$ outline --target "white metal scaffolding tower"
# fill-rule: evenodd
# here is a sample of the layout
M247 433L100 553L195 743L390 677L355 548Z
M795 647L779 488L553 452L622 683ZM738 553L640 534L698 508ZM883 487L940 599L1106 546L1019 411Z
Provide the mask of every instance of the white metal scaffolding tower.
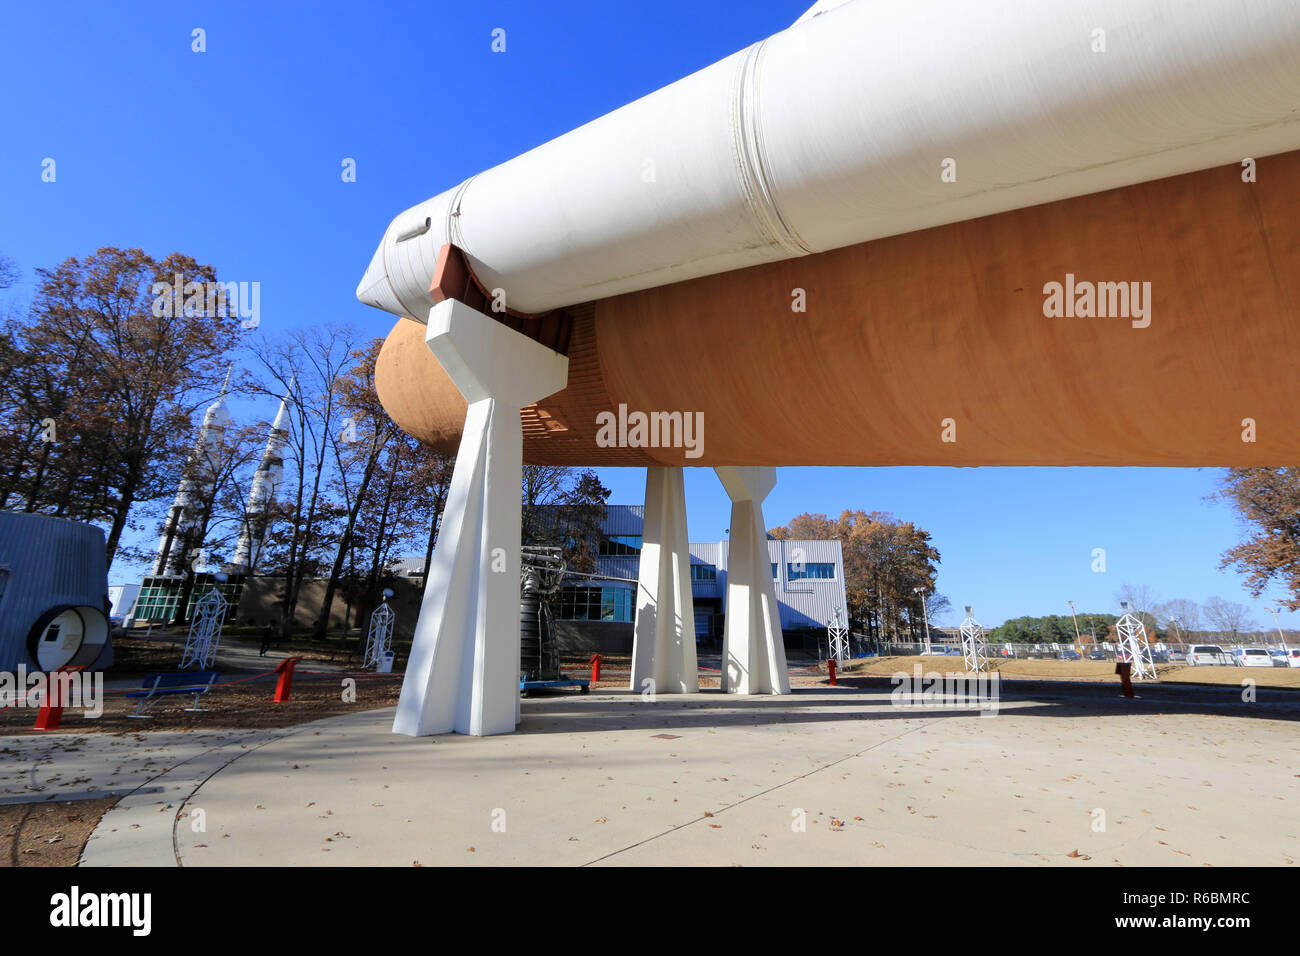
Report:
M389 589L384 589L382 602L371 614L369 624L368 639L362 667L378 667L384 654L391 650L394 621L394 613L387 601L393 592Z
M833 659L842 664L848 661L850 656L849 639L849 628L842 620L840 608L836 607L832 619L827 623L829 642L828 657Z
M967 672L982 672L988 670L987 649L984 629L973 617L972 606L965 606L966 616L960 627L961 647Z
M1156 673L1146 630L1141 620L1131 613L1128 602L1121 602L1122 616L1116 624L1119 648L1117 658L1120 662L1127 661L1132 663L1131 675L1133 679L1155 679Z
M211 670L221 635L227 602L215 585L209 592L196 603L180 667L183 670L194 665L201 670Z

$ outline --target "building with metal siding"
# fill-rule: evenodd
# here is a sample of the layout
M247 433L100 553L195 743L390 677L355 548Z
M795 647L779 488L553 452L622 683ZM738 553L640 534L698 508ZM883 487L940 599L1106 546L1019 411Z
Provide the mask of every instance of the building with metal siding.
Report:
M603 524L595 577L570 577L559 597L556 613L560 621L598 621L627 624L634 620L639 553L606 554L610 550L639 549L643 530L643 506L609 505ZM782 629L823 628L839 609L842 614L846 605L842 548L839 540L780 540L768 539ZM693 603L695 608L697 639L720 637L721 619L726 611L728 542L690 543Z
M14 672L20 663L30 668L37 666L28 653L27 640L30 630L48 609L62 605L82 605L103 609L108 591L104 532L87 523L37 514L0 512L0 670ZM107 646L95 666L102 667L111 662L111 646Z

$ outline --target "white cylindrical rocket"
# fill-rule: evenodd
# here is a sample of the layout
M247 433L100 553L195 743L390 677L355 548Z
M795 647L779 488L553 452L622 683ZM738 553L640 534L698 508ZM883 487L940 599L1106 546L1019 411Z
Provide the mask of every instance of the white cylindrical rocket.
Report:
M171 575L184 573L191 556L185 553L186 543L194 547L193 536L197 528L199 507L214 493L225 432L233 421L225 403L233 365L228 372L218 397L206 410L199 433L163 528L153 568L153 575Z
M250 488L245 514L232 563L234 567L250 573L255 570L268 527L270 507L276 498L283 474L283 452L289 437L289 412L290 394L286 393L271 425L264 451Z
M399 215L389 227L356 293L364 303L424 322L433 303L428 291L439 251L448 241L463 249L483 286L504 289L507 308L531 314L606 297L1300 148L1300 3L1291 0L913 0L827 3L785 31L475 177Z

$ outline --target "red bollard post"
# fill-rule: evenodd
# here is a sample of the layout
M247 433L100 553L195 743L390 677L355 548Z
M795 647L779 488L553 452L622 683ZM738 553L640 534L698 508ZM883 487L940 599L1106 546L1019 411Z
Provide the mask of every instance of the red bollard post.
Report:
M601 657L598 652L587 662L592 666L591 677L591 682L594 683L600 681L600 673Z
M273 702L287 702L290 698L294 667L302 659L297 657L285 658L275 670L280 675L277 682L277 686L273 698Z
M827 662L829 671L829 682L830 686L837 686L836 675L836 660L833 658L828 658Z
M1131 681L1131 662L1117 662L1115 672L1120 676L1122 687L1123 696L1127 698L1134 698L1133 687Z
M57 730L60 726L63 709L66 703L65 697L71 677L69 673L84 670L84 665L60 668L57 672L47 675L47 689L41 704L33 729L42 731Z

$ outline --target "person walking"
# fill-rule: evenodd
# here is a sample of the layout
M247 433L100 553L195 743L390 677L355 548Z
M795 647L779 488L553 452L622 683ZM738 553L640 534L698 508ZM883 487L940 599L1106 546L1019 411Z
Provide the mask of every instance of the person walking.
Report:
M274 626L268 622L263 631L261 647L259 656L264 658L270 648L274 637Z

